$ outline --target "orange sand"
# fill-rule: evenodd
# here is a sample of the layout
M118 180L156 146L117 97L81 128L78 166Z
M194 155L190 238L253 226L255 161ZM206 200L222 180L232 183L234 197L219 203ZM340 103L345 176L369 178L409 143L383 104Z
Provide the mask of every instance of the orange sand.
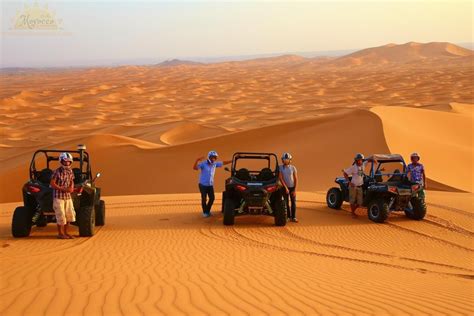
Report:
M235 227L223 227L220 213L208 219L201 218L198 194L132 196L107 198L107 222L93 238L78 238L72 241L54 239L55 227L35 228L31 238L14 240L10 235L10 216L14 204L3 204L0 215L1 296L0 311L2 315L35 314L142 314L326 314L330 313L383 314L474 314L472 298L473 283L472 210L473 194L428 192L429 215L423 222L414 222L402 216L392 215L386 224L378 225L369 221L361 209L359 219L352 219L346 205L344 211L334 211L326 208L323 193L301 193L298 212L301 222L281 228L273 226L273 219L265 217L237 218ZM470 201L471 206L459 205L457 200Z

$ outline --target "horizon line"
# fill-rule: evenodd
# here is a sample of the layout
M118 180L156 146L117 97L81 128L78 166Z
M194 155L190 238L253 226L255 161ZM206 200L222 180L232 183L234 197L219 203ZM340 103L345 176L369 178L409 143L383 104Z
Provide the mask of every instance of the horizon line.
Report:
M36 70L49 69L76 69L99 68L109 68L133 66L156 66L165 62L174 60L184 62L192 62L206 65L229 62L235 62L246 61L263 58L280 57L288 55L293 55L308 59L315 58L341 57L361 50L386 46L394 43L390 42L382 45L359 48L332 50L306 51L291 51L253 54L235 55L198 56L178 56L165 58L161 57L156 58L152 57L148 57L134 58L129 60L125 59L100 63L100 60L92 61L92 64L86 64L55 66L1 66L0 70L11 69L32 69ZM461 42L455 43L443 41L420 42L410 41L398 45L403 45L411 43L429 44L430 43L448 43L462 47L474 51L474 42ZM138 62L148 60L151 62ZM134 64L132 60L137 61Z

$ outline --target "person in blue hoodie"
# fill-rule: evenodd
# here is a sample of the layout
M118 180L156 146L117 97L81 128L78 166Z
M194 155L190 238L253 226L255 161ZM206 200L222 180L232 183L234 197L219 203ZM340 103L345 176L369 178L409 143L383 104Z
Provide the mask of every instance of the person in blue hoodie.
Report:
M203 217L207 217L211 216L211 210L213 203L215 199L214 188L214 177L216 168L219 168L232 162L233 161L217 161L218 155L216 151L210 151L205 161L205 157L201 157L196 160L193 166L193 170L200 170L199 188L201 195L201 200L203 215Z

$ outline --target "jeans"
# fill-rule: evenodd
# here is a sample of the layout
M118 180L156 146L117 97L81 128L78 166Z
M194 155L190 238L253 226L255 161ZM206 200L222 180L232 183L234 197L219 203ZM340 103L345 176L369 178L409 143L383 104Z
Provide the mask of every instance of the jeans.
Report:
M201 201L203 213L210 213L213 203L215 199L214 190L213 186L207 186L200 184L199 183L199 187L201 195ZM209 197L209 199L207 202L207 197Z
M283 195L285 203L286 205L288 219L289 218L291 219L296 218L296 197L291 194L296 190L294 189L296 188L292 187L287 189L289 189L289 194L286 194L285 190ZM290 206L290 199L291 201L291 209Z

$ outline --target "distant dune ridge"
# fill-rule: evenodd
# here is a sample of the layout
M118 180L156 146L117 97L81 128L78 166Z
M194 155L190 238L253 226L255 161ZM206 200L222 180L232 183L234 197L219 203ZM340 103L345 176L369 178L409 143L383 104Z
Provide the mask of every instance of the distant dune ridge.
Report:
M157 64L157 66L164 67L169 67L185 65L200 65L203 63L197 62L184 60L176 59L170 59L172 60L167 60Z
M291 55L234 62L199 64L174 59L159 66L130 66L1 73L0 111L0 315L140 315L222 315L411 314L473 315L473 245L474 193L473 180L474 72L472 52L446 43L408 43L366 49L341 58L307 58ZM11 238L11 213L21 202L21 187L27 179L31 154L39 148L73 149L84 143L91 156L93 173L102 172L99 182L106 204L106 225L97 229L94 237L57 240L55 224L34 228L30 238ZM211 218L202 218L198 187L198 172L191 169L196 157L205 156L209 150L216 150L225 161L237 151L292 152L299 176L297 216L301 222L274 228L272 217L239 217L233 227L222 226L221 194L228 173L220 168L215 177L216 199ZM338 211L327 208L324 194L344 167L351 165L355 153L401 153L406 159L413 150L420 154L428 176L428 214L422 222L408 219L402 214L391 214L385 225L369 222L366 209L357 210L358 218L351 218L347 203ZM71 233L77 236L77 227L71 226Z
M339 63L348 63L356 65L359 65L367 63L373 64L398 63L402 63L428 60L432 59L439 60L463 57L470 57L474 56L474 51L448 43L433 42L425 44L413 42L409 42L401 45L389 44L380 47L368 48L339 58L334 62Z

